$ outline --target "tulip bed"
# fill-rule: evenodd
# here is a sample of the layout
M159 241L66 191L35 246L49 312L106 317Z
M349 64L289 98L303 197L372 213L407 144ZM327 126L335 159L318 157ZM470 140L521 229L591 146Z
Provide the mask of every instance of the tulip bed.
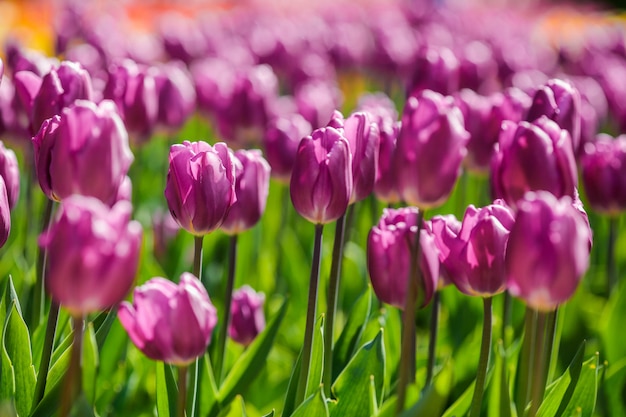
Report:
M0 227L0 416L316 417L355 416L626 416L626 336L622 328L626 312L626 249L621 212L626 210L626 130L626 74L626 25L611 11L570 7L512 10L431 2L368 4L361 10L343 2L280 12L256 6L219 10L202 2L178 15L149 15L159 23L147 31L127 27L127 13L66 1L56 11L54 37L57 59L8 39L0 65Z

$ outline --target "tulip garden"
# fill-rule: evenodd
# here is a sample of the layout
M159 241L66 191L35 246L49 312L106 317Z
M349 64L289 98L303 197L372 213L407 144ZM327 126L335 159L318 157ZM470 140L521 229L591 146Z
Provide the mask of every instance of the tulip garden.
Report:
M626 23L619 11L594 4L551 5L534 2L377 1L111 2L66 0L0 3L0 417L105 416L211 417L578 416L626 416L626 244L622 211L626 211Z

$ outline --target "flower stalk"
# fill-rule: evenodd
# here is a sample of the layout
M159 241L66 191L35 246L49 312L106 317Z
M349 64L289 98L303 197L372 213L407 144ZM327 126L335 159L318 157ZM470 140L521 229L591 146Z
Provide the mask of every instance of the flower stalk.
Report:
M219 331L218 337L217 354L214 372L217 379L218 384L221 382L222 378L223 365L225 357L225 353L226 337L230 320L230 310L234 285L236 268L237 244L237 239L238 235L234 234L230 238L229 256L228 265L228 273L225 293L224 304L223 321Z
M489 359L491 349L492 329L492 297L483 297L484 316L482 336L480 355L475 386L470 413L470 417L476 417L480 416L485 385L485 382Z

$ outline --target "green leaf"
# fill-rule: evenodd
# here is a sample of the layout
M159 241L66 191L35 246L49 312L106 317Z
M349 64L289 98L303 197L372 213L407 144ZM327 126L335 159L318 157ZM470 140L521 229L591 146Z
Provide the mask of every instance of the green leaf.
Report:
M0 341L0 381L1 379L0 388L0 403L4 400L9 400L13 398L15 394L15 380L14 369L4 343L6 332L6 325L2 332L2 337Z
M537 413L538 417L552 417L562 415L564 409L569 404L576 387L581 373L585 342L583 342L572 360L570 364L561 377L560 377L547 387L547 393Z
M626 356L626 332L623 331L623 322L626 315L626 285L620 285L611 295L609 302L604 310L602 318L599 322L604 324L601 333L606 356L610 364L616 362Z
M274 417L275 411L273 408L272 411L271 411L267 414L266 414L261 417Z
M88 323L83 336L82 369L82 386L86 399L90 405L95 404L96 398L96 383L99 364L98 346L94 329L92 323Z
M375 338L370 342L362 346L338 377L332 387L332 391L337 399L337 404L332 411L332 416L362 416L369 415L370 409L369 401L370 395L370 378L373 376L375 382L378 402L382 403L385 367L385 356L383 340L383 330L381 329Z
M51 388L46 390L46 394L40 403L35 408L30 415L30 417L50 417L58 410L60 403L60 399L64 383L62 379L56 382L56 384L52 385Z
M217 400L218 392L210 359L208 353L205 353L199 360L199 407L198 414L201 416L211 416L216 414L219 407Z
M96 417L93 408L86 397L82 392L75 401L70 412L70 417Z
M569 416L576 415L582 417L591 417L595 408L596 399L598 387L599 356L597 352L595 355L583 363L580 377L568 406L562 413L556 413L560 416Z
M165 417L176 416L177 396L178 390L171 366L160 361L156 361L156 404L158 417Z
M626 400L624 393L626 390L626 356L619 361L619 362L609 365L606 371L605 378L602 385L604 391L607 397L607 407L608 405L607 415L617 416L626 415Z
M109 312L101 314L106 314L103 320L94 320L94 326L96 330L95 334L97 345L98 350L101 350L114 322L117 317L117 308L113 308Z
M228 403L233 399L236 394L242 392L248 384L250 384L255 377L261 370L272 347L273 342L283 318L287 309L287 302L285 301L276 315L265 330L260 334L257 337L238 360L228 374L219 390L218 395L219 402L223 404Z
M499 339L496 345L493 357L494 359L494 379L490 385L487 392L488 398L488 415L495 417L512 417L512 403L510 397L510 392L508 379L507 364L506 365L507 358L502 339Z
M465 416L468 412L470 408L474 390L475 384L475 379L467 388L463 393L444 413L441 417L452 417Z
M48 374L48 380L46 386L46 395L56 383L63 380L63 376L64 376L69 366L71 353L71 346L64 346L62 345L56 350L63 349L59 355L57 360L53 364L50 368ZM73 333L68 337L73 338Z
M432 384L427 387L417 403L400 415L402 417L435 416L441 415L452 387L452 368L451 361L447 361L439 373L435 375Z
M324 337L323 333L324 327L324 315L322 315L317 319L316 327L317 331L314 332L312 346L311 359L307 383L307 388L305 398L307 398L317 392L322 381L324 354Z
M351 310L346 323L335 345L333 352L333 380L335 380L339 374L347 364L354 353L360 345L361 336L370 316L373 300L373 295L370 285L367 289L358 299Z
M247 415L245 409L245 403L243 399L240 395L236 395L233 401L225 408L220 412L219 417L246 417Z
M283 408L282 416L289 416L293 413L295 405L295 399L297 391L298 380L300 372L301 366L301 361L302 351L300 351L292 370L288 385Z
M325 399L322 387L318 386L316 391L303 402L295 411L292 415L292 417L329 417L329 413L328 406Z
M12 300L12 306L6 318L6 324L4 340L4 345L9 358L13 366L15 386L15 406L19 416L26 416L30 410L32 402L36 380L36 373L32 361L30 338L28 329L22 317L16 302Z

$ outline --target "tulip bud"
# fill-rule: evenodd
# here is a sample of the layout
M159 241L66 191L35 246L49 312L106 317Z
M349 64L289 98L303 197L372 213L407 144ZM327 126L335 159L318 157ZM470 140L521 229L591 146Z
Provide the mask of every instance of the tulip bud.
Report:
M180 128L195 110L196 100L196 95L195 90L191 76L184 66L177 62L171 62L158 67L153 67L152 70L154 74L155 86L158 97L158 103L157 123L168 129L176 129Z
M239 161L235 169L235 193L237 197L237 201L232 205L221 226L222 230L229 234L238 234L254 226L260 219L265 209L269 188L270 166L264 158L259 150L239 150L234 153L235 158Z
M205 353L210 342L213 330L217 322L217 313L202 283L191 273L182 273L178 286L165 278L157 277L153 278L140 287L135 288L133 304L122 302L118 314L119 319L135 346L149 358L180 366L187 365Z
M273 119L269 122L265 132L264 139L265 155L271 167L271 175L280 181L285 182L289 182L298 147L301 139L311 133L312 129L310 124L298 113L278 117Z
M461 274L456 268L457 264L452 261L457 254L451 251L456 249L455 242L461 229L462 223L452 214L443 216L439 215L435 216L425 223L432 233L434 237L440 263L440 274L437 287L441 288L452 283L452 276Z
M590 232L582 216L572 204L572 199L567 196L558 199L547 191L528 192L518 203L517 215L509 236L505 260L508 289L512 295L521 298L532 308L543 311L553 310L560 304L571 298L589 265L590 242Z
M382 125L380 133L379 156L377 170L377 178L374 188L374 193L379 200L389 203L399 203L401 200L397 187L396 172L394 165L395 155L397 144L397 139L402 123L398 121L390 125Z
M36 136L32 138L34 147L36 171L41 188L48 198L59 201L73 194L78 194L95 197L108 204L113 202L134 158L129 146L127 133L113 103L106 99L97 106L91 102L79 100L72 105L64 109L61 114L45 121Z
M491 182L492 192L495 197L504 199L510 206L515 207L516 201L522 198L527 191L546 190L558 197L567 195L573 198L575 188L577 184L577 172L569 134L554 122L544 116L531 123L525 122L516 123L505 121L502 126L497 150L492 161L491 172Z
M572 150L575 155L578 153L580 142L581 118L581 97L579 92L570 82L557 79L551 79L535 93L530 109L528 111L527 120L532 122L543 116L555 121L561 128L566 130L570 133Z
M20 186L20 179L19 168L17 158L13 150L4 147L4 143L0 140L0 175L3 179L5 184L9 206L11 209L15 208L19 198Z
M469 89L463 89L455 95L455 101L462 113L466 129L470 135L467 145L467 154L464 163L468 170L480 172L486 169L493 153L493 148L498 135L489 135L490 120L492 115L492 101L489 97L481 95ZM493 142L489 142L490 138Z
M309 136L302 139L299 146L290 182L290 192L292 201L297 212L312 223L323 224L336 220L345 213L351 196L353 183L351 171L352 161L348 142L341 132L331 127L317 129Z
M343 128L344 134L349 143L352 160L352 166L353 188L350 203L358 202L362 200L372 193L376 177L380 143L380 136L378 125L373 122L371 115L365 112L357 112L349 116L344 122Z
M402 125L398 138L395 156L396 174L400 196L409 204L424 208L436 207L445 201L451 192L460 173L461 163L466 153L466 143L470 136L464 127L463 116L451 97L446 97L426 89L417 96L409 97L402 116Z
M494 204L477 209L472 204L466 209L461 228L456 238L450 242L448 256L445 260L446 267L451 273L450 277L460 291L469 295L486 297L495 295L505 290L505 279L504 260L506 247L509 234L514 222L513 212L506 206L502 200L496 200Z
M4 246L10 234L11 224L11 219L10 206L5 183L4 184L4 180L0 175L0 247Z
M265 327L265 318L263 310L263 306L265 301L265 296L262 292L257 293L250 287L245 285L233 293L231 305L231 318L228 331L230 338L237 342L247 347Z
M56 219L49 229L40 236L39 245L47 250L46 279L46 288L54 300L62 304L73 315L82 315L106 309L122 301L132 286L138 266L139 255L142 239L142 229L138 222L130 221L131 205L126 202L121 202L110 208L95 198L76 195L67 198L61 203Z
M294 94L295 99L298 111L311 125L315 129L326 125L336 108L339 108L342 100L341 93L336 86L326 81L312 80L298 86Z
M405 305L407 283L411 273L411 246L416 242L418 209L414 207L406 207L399 209L384 209L383 214L378 224L373 227L368 235L367 250L368 269L374 291L379 299L384 302L402 309ZM421 229L420 242L421 246L419 264L422 274L422 281L419 286L419 292L418 299L422 300L422 307L428 304L435 291L439 274L439 262L438 255L433 236L425 229Z
M203 141L195 142L184 141L183 144L175 144L170 148L168 173L165 194L171 214L184 229L197 236L205 235L219 227L222 223L231 206L237 201L235 190L235 166L238 162L234 158L226 145L220 142L212 146Z
M450 49L443 47L426 47L419 55L414 65L414 72L411 78L408 90L410 96L416 95L425 90L432 90L444 95L453 93L458 90L460 75L459 62L455 55Z
M584 151L581 160L582 179L588 200L592 208L597 212L612 215L616 215L626 210L626 173L626 135L619 136L614 139L607 134L599 134L595 141L585 144Z

